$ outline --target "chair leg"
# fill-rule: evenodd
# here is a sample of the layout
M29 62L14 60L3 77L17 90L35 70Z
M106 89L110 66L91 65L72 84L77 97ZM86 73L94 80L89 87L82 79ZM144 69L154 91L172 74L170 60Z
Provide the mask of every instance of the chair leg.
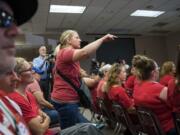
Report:
M123 124L119 123L119 128L117 130L117 135L119 135L121 131L122 127L122 125Z
M117 122L115 127L113 131L113 135L116 135L119 127L119 123Z
M91 121L92 123L94 119L96 123L95 114L95 112L91 112L91 116L92 114L90 122Z
M81 112L82 116L83 115L86 109L84 108L82 108L80 112Z
M143 135L143 133L141 132L139 132L138 135Z

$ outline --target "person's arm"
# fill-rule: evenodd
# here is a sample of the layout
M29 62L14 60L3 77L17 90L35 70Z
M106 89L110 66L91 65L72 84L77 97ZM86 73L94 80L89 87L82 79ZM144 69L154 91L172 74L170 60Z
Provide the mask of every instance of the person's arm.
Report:
M89 77L89 76L85 70L81 68L80 69L80 76L83 77Z
M159 98L164 101L167 102L168 90L167 86L166 88L165 86L160 93Z
M83 79L85 83L89 88L93 87L99 82L100 78L98 77L94 78L84 77Z
M42 117L42 115L38 115L37 117L33 118L28 122L28 126L33 135L44 135L44 134L47 130L49 127L50 122L50 118L45 114L44 113Z
M130 98L129 97L126 93L124 89L120 89L119 91L116 91L118 96L118 102L122 104L126 109L129 113L131 113L135 111L134 102L134 100Z
M46 107L50 109L54 109L54 107L51 103L44 99L43 94L41 91L37 91L33 92L33 94L35 97L37 101L40 106Z
M112 40L117 37L113 36L115 35L108 34L99 39L87 45L81 49L76 49L73 55L73 61L79 61L79 60L87 58L90 54L94 53L101 45L102 43L107 41Z

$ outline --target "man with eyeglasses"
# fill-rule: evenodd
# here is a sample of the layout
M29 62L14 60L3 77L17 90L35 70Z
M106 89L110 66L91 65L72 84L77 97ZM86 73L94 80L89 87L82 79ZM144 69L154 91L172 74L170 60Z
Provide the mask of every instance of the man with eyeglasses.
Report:
M15 51L15 43L14 38L21 32L19 31L18 26L26 22L33 16L37 9L37 4L38 6L37 0L0 0L0 135L30 135L30 133L27 127L22 118L22 114L20 109L18 105L7 97L9 93L13 92L14 88L13 82L16 81L17 77L13 70L13 69L15 65L15 57L14 59Z

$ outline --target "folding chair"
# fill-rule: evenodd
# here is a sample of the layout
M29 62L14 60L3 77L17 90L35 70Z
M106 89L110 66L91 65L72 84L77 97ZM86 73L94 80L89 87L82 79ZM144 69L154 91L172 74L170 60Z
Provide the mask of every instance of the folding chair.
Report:
M97 99L98 107L99 105L101 115L104 117L107 123L110 127L114 129L114 134L119 127L119 124L116 119L114 113L112 109L112 102L110 100L101 98L99 98Z
M139 119L140 122L142 127L143 133L147 133L149 135L166 135L165 133L162 129L160 125L159 121L154 113L149 109L145 107L143 107L137 106L139 107L135 107L137 108L137 112Z
M173 117L174 121L177 134L178 135L180 135L180 113L173 113Z
M115 116L118 121L118 122L122 124L128 128L132 135L137 135L140 133L137 131L141 129L140 124L138 121L138 117L136 113L135 112L131 114L127 112L125 108L120 104L115 102L113 102L113 111L115 112ZM135 122L131 119L133 117L135 121L136 118L136 122ZM120 133L120 129L118 132L119 132L118 134Z

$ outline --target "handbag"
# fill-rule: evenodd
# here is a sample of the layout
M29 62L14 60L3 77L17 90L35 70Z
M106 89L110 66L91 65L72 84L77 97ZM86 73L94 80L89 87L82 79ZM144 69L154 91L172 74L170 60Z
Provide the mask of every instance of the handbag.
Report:
M57 69L56 70L59 76L61 76L64 80L65 81L76 91L80 99L80 103L84 108L88 108L91 109L92 105L92 101L91 94L89 89L85 83L81 78L80 81L81 84L79 88L75 85L73 84L71 80L64 75Z

